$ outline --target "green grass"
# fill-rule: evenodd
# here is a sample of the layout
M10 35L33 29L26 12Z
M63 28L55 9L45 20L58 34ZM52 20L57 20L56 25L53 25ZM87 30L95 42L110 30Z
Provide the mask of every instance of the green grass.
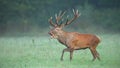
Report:
M106 34L104 35L100 35L101 39L102 40L97 49L100 54L101 58L101 61L95 60L97 61L92 62L92 56L89 50L90 49L83 50L79 50L74 52L73 60L71 62L69 59L69 53L66 52L64 55L64 61L60 61L60 58L62 50L66 47L60 44L55 40L51 40L47 37L1 37L0 40L0 68L119 68L120 64L120 48L119 50L120 44L120 35L118 34L108 35ZM34 38L34 42L33 40Z

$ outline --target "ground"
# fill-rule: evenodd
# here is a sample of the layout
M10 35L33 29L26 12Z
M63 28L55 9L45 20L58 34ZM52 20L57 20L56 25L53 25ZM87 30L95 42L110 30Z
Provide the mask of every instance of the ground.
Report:
M61 58L62 51L65 47L56 40L52 40L48 37L0 37L0 68L119 68L120 66L120 49L119 51L120 43L120 38L119 34L102 34L98 36L100 36L102 41L101 42L98 46L97 49L100 54L101 60L102 61L95 60L97 61L92 62L92 58L93 58L91 53L89 49L75 51L74 54L73 59L71 62L69 59L69 54L67 51L64 55L64 61L60 61L60 56Z

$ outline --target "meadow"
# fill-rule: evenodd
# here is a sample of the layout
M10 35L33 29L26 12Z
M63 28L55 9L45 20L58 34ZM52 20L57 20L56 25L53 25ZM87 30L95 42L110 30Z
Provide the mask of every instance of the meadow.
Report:
M55 40L45 36L43 37L25 37L27 36L19 37L0 37L0 68L119 68L120 66L120 49L119 51L120 43L120 35L118 34L102 34L98 36L100 36L102 41L101 42L97 48L98 52L99 52L101 57L101 61L96 60L93 62L92 63L92 58L93 58L91 53L89 49L75 51L74 54L73 59L71 62L69 59L69 54L67 51L64 55L64 60L62 61L60 61L62 50L66 47L64 46Z

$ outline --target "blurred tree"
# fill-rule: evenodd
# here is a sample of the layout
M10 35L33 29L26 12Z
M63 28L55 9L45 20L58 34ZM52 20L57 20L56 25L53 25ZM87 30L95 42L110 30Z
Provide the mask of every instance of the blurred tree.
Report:
M59 10L72 10L70 9L81 7L80 10L82 11L83 9L83 18L81 19L88 19L85 21L89 21L94 22L95 20L98 24L99 21L101 24L101 26L107 27L111 26L111 28L119 31L120 27L119 23L119 16L118 16L120 9L120 0L11 0L13 1L7 0L0 0L0 32L3 32L11 30L9 29L13 30L26 32L31 30L33 26L41 28L41 27L43 28L49 25L48 23L48 19L49 17L54 15L57 12L59 12ZM97 15L99 15L102 17L99 19L99 16L95 16ZM102 22L100 22L104 20L105 19L107 19L106 21ZM96 15L93 13L93 15L92 12L94 12L96 13ZM95 17L96 18L91 18L91 16ZM117 24L113 24L114 21ZM110 18L110 20L108 19L106 17ZM107 10L108 8L109 10L109 11ZM108 14L108 16L105 15ZM71 13L70 11L69 13ZM90 13L90 17L89 15ZM92 6L89 6L90 5ZM112 17L109 17L110 16Z

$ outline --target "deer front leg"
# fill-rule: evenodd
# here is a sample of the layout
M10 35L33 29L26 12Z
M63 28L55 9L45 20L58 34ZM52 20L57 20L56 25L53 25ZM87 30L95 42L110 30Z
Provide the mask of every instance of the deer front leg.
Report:
M61 57L61 62L63 59L64 52L70 52L70 49L68 48L64 48L66 49L63 49Z

